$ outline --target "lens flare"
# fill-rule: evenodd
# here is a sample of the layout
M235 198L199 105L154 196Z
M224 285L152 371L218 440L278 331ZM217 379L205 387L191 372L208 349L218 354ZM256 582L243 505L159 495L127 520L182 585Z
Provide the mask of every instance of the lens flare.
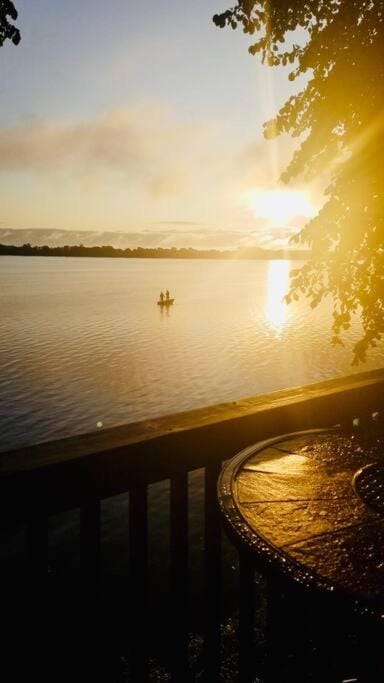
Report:
M306 192L297 190L263 190L259 189L250 191L247 196L247 202L249 207L255 216L267 219L271 222L281 225L288 224L291 220L297 216L301 216L310 217L314 215L315 211Z

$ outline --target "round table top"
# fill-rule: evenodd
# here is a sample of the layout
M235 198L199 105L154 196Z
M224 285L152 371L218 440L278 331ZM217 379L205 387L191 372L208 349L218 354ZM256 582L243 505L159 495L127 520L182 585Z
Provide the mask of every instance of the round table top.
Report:
M310 586L337 592L351 599L357 608L384 619L384 441L382 437L349 435L333 430L316 430L288 435L254 445L241 452L224 466L218 485L219 501L227 529L238 548L250 552L256 561L286 574L295 580Z

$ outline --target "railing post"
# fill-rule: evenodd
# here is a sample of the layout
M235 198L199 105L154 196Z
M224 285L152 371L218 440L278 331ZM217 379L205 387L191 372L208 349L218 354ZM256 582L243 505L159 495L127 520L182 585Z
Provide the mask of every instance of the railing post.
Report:
M49 650L49 642L47 647L47 631L44 627L46 623L51 624L49 609L50 605L48 589L48 518L39 512L35 515L29 523L26 531L26 559L25 566L18 566L2 580L2 596L1 605L3 625L1 668L2 680L9 678L9 671L13 680L25 680L29 677L43 675L44 668Z
M283 620L285 615L282 597L282 587L280 581L274 576L269 576L267 582L266 648L265 677L266 683L274 683L280 679L282 674L282 669L281 665L285 648L285 641L283 633Z
M368 430L368 428L373 426L372 413L373 412L366 412L359 414L358 419L359 417L359 424L358 426L359 432L363 432L364 430Z
M100 537L101 533L100 526L100 501L96 500L83 505L80 509L80 590L78 598L78 606L74 605L73 610L78 609L78 619L81 615L81 640L77 645L79 651L77 655L84 669L89 668L91 678L92 676L90 666L101 667L103 660L103 656L107 647L102 635L103 623L100 612L99 589L100 565ZM66 609L68 624L69 625L69 614Z
M147 485L140 485L130 491L129 504L129 524L130 558L130 646L131 677L134 683L145 683L148 679L148 661L147 642L148 620L147 590L148 578L148 524L147 501Z
M89 594L97 590L97 586L99 575L100 549L100 500L81 506L80 513L80 556L82 580L83 586Z
M207 465L205 471L205 591L205 608L206 612L205 637L205 656L206 680L212 683L219 680L220 670L220 632L221 588L221 526L217 494L217 482L221 469L221 462L217 462Z
M36 584L41 586L46 585L48 569L48 530L47 517L41 516L35 518L29 523L27 531L27 543L28 565L28 570L29 576L36 589Z
M172 622L171 626L172 644L172 662L171 666L172 680L176 683L187 680L188 674L188 472L184 471L171 476L170 497L170 588Z
M254 618L255 602L254 579L254 569L250 562L249 557L240 553L240 564L239 568L240 590L239 619L239 670L241 683L247 683L252 680L253 662L255 654L254 649Z

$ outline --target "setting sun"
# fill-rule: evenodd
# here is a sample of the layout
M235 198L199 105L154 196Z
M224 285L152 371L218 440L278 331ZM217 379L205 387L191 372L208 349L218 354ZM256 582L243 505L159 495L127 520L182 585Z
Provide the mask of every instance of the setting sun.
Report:
M314 214L314 209L306 192L295 190L253 190L248 193L247 198L248 205L255 215L275 223L283 224L287 224L296 216L304 216L309 217Z

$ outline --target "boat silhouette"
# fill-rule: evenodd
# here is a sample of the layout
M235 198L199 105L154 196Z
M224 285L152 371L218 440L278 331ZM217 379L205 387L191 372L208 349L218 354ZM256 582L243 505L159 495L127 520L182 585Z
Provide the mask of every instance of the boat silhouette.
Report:
M173 304L175 300L174 298L165 299L157 301L157 305L162 306L169 306Z

